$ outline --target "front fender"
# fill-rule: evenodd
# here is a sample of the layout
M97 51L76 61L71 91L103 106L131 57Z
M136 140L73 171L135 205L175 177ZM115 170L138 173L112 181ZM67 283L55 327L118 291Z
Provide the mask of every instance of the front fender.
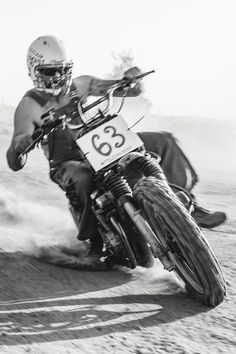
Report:
M153 176L157 178L157 179L166 180L162 169L159 164L159 160L155 157L153 157L149 154L145 155L139 152L131 152L124 156L119 160L117 165L118 167L118 171L123 175L124 175L131 187L131 188L135 185L137 181L144 177Z

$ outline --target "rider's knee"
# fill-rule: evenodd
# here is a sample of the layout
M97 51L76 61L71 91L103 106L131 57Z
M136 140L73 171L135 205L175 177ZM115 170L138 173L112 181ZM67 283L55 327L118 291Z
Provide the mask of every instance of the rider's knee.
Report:
M91 191L94 180L94 175L91 170L84 166L80 166L82 165L76 161L73 161L67 166L68 170L68 174L72 183L74 184L76 190L82 192L89 192Z
M171 144L176 143L176 139L174 135L172 133L164 131L160 132L159 131L161 138L162 136L163 142L165 142L167 144Z
M54 182L55 180L59 185L63 185L64 189L70 186L70 185L74 185L77 191L78 190L84 189L86 190L90 190L93 182L93 173L86 167L82 165L80 161L67 161L62 163L60 167L57 171L57 178L54 178Z

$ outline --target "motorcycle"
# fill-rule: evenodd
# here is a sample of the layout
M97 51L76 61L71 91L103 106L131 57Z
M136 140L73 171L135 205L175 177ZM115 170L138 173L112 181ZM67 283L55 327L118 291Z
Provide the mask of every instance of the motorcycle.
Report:
M89 167L94 173L96 188L90 196L93 211L98 221L98 229L104 243L104 259L111 260L115 263L133 269L138 266L149 268L157 257L167 271L174 271L183 281L189 294L196 300L208 306L215 307L223 301L226 293L226 285L221 268L202 232L191 216L193 205L192 197L183 188L168 183L159 164L160 157L145 150L143 143L137 134L130 129L124 119L119 115L129 89L145 76L154 72L150 71L132 78L124 78L113 84L105 95L85 106L84 101L89 92L80 98L74 93L71 98L74 109L69 112L66 106L52 110L42 116L43 125L33 133L33 143L23 152L24 156L35 147L43 143L52 130L60 126L78 130L78 136L76 140L84 160L88 163ZM124 91L120 107L115 113L111 113L112 101L114 91L120 89ZM78 226L78 211L76 207L76 201L71 198L70 209ZM96 112L88 118L86 113L95 108ZM75 118L79 123L73 123ZM105 103L105 107L100 107Z

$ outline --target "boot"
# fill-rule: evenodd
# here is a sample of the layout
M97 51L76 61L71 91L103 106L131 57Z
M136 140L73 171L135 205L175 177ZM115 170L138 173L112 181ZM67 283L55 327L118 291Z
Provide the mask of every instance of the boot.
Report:
M225 213L221 211L210 212L210 211L197 205L194 206L194 212L193 210L192 216L198 225L199 226L203 228L213 228L218 226L225 222L227 217Z
M88 255L91 256L93 255L96 256L102 257L103 245L103 241L101 236L98 232L89 239L90 242Z

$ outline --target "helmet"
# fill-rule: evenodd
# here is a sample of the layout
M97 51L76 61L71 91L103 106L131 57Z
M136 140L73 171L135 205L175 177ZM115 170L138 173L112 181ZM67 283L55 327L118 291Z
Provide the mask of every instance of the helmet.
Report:
M64 94L68 92L71 84L72 78L72 73L73 61L68 59L62 42L53 36L42 36L33 41L28 50L27 57L27 64L30 76L36 88L41 91L52 94L56 96L63 92Z

